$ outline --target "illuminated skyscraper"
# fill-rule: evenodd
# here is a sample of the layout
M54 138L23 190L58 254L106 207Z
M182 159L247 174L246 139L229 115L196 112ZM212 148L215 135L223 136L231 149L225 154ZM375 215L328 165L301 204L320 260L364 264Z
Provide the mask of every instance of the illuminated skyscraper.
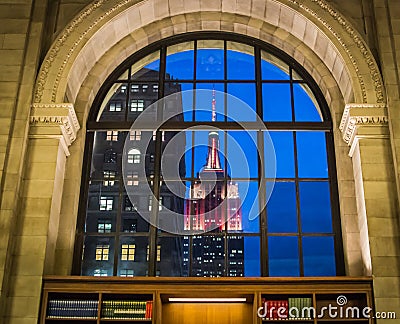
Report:
M242 230L242 212L238 184L230 180L229 176L222 166L219 154L219 131L210 131L208 135L208 152L205 165L198 174L197 179L190 189L190 199L186 200L184 226L184 230L206 235L193 235L192 240L192 254L191 275L196 276L212 277L217 276L244 276L243 257L244 242L242 237L230 236L226 241L224 235L228 232L237 232ZM213 89L212 108L212 122L216 121L216 104L215 93ZM225 253L228 253L230 266L226 267L224 259ZM207 232L222 233L219 235L207 236ZM184 262L188 261L187 256L190 252L185 250ZM228 247L225 242L229 242ZM224 269L228 269L225 274Z

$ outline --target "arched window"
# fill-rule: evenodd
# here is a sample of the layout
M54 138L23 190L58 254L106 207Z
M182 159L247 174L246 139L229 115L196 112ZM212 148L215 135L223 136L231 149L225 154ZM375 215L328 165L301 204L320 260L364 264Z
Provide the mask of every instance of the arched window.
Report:
M331 121L329 111L320 90L302 67L286 54L257 40L229 34L199 33L164 40L136 53L112 73L96 97L88 120L85 165L89 165L82 181L82 191L74 262L75 272L83 275L150 276L327 276L344 274ZM98 159L101 154L108 154L115 151L115 169ZM101 208L90 203L93 196L102 197ZM111 183L107 177L111 169L113 178Z
M130 164L136 164L140 163L141 159L141 154L139 150L137 149L130 149L127 156L127 162Z

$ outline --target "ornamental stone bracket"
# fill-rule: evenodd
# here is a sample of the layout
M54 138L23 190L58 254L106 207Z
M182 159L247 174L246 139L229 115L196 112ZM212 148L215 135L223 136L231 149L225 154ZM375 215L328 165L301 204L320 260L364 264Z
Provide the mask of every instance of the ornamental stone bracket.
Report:
M74 141L76 139L76 135L80 127L74 108L73 104L69 103L62 103L58 104L52 103L48 104L38 103L34 103L31 108L30 123L30 129L29 138L59 138L67 156L70 155L68 148Z
M340 129L343 135L343 139L350 147L349 156L352 157L355 148L360 139L365 138L389 138L388 119L386 104L346 104L342 117L339 129Z

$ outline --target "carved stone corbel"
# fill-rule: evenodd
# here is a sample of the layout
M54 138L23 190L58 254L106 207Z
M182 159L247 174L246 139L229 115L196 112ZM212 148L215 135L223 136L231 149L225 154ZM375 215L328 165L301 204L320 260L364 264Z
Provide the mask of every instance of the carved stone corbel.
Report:
M358 142L361 138L389 138L388 129L388 119L386 105L384 104L346 104L342 117L339 129L340 129L343 135L343 139L350 147L349 155L352 156L355 148Z
M53 103L48 104L38 103L34 103L31 108L30 123L31 128L40 126L48 128L48 131L44 132L40 132L30 131L30 138L59 138L67 156L70 155L68 148L75 140L77 132L80 128L80 126L72 103L61 103L57 104ZM54 127L59 128L59 133L49 130Z

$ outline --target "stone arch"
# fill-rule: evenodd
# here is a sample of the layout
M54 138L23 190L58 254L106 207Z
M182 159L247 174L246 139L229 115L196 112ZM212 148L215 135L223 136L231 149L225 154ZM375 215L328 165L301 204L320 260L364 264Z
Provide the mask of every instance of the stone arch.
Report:
M341 140L339 124L346 103L385 103L381 77L373 56L361 37L346 19L321 0L307 0L299 2L295 0L256 0L234 3L229 0L208 1L200 0L179 1L149 0L97 0L85 8L64 30L51 47L38 74L34 100L35 104L47 104L65 102L73 103L80 123L85 128L87 114L98 91L108 76L130 55L152 43L166 37L190 32L205 31L222 31L251 36L271 44L289 54L305 68L319 85L331 110L338 168L338 184L341 197L341 215L343 219L354 217L356 207L355 196L347 197L345 192L354 191L354 178L347 170L352 170L351 161L348 157L348 149ZM63 193L60 219L66 222L67 226L60 226L64 232L59 232L57 249L67 251L68 257L58 263L63 265L54 273L69 274L74 242L74 226L71 215L77 215L85 133L80 132L74 145L70 147L71 154L66 165L66 185ZM357 244L352 244L351 233L342 233L347 267L346 274L360 275L360 258ZM350 190L344 185L351 181ZM350 241L348 249L346 241Z
M97 0L86 7L62 32L49 51L42 65L37 80L34 99L35 103L63 102L67 98L70 103L74 101L83 82L101 62L108 61L103 68L107 73L100 73L100 84L113 69L133 52L161 38L187 32L203 30L228 31L260 38L282 49L291 51L297 60L303 61L309 72L317 81L323 77L317 70L312 61L306 59L307 53L311 53L323 63L335 82L345 102L374 103L385 103L382 81L377 65L370 51L360 35L342 15L322 0L309 0L300 2L295 0L257 0L241 3L233 3L228 0L210 2L194 0L184 2L155 0L140 1L136 0ZM111 59L108 57L114 48L120 48L119 54Z

